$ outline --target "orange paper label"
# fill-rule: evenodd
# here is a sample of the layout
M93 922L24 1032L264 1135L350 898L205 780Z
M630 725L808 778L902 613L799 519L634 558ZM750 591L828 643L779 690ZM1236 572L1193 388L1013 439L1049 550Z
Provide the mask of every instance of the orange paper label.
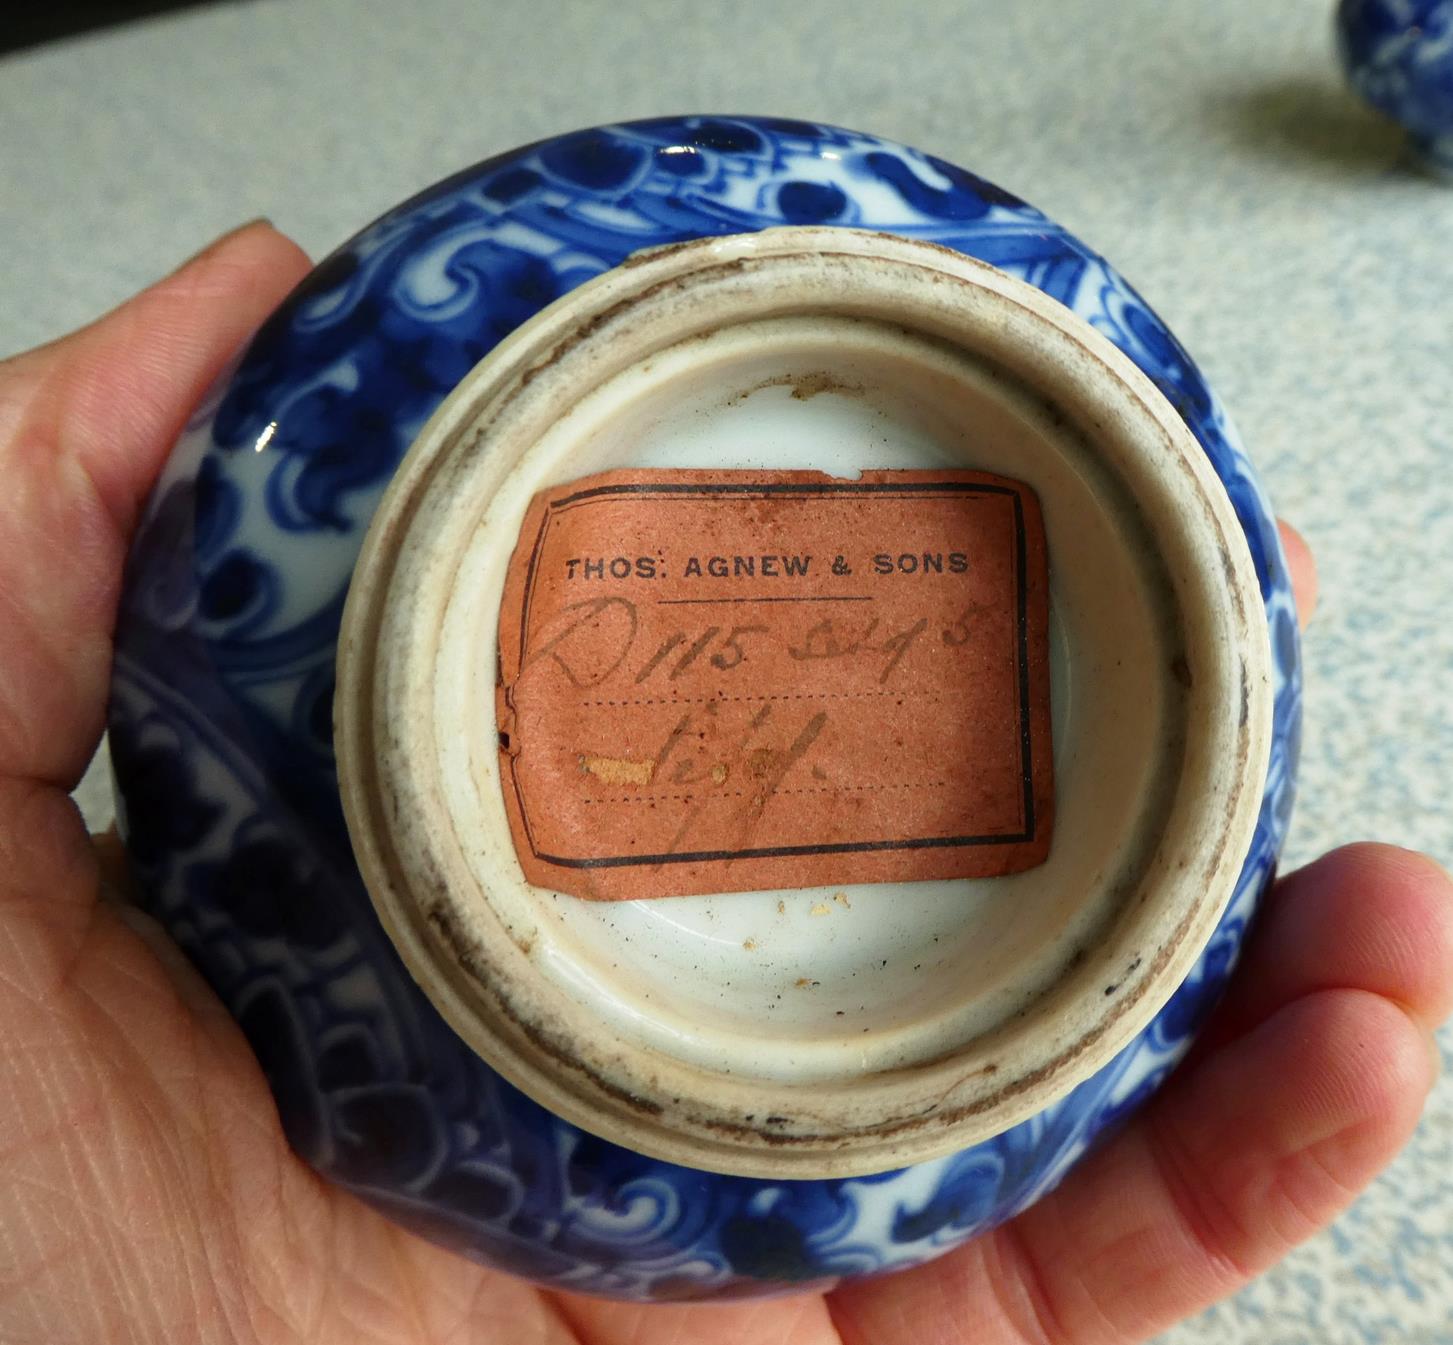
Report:
M634 471L611 472L540 493L530 505L507 577L501 613L498 711L504 791L517 852L530 882L584 898L621 899L772 888L1001 875L1041 864L1051 843L1052 795L1045 546L1037 499L1022 483L971 471L877 471L849 481L804 471Z

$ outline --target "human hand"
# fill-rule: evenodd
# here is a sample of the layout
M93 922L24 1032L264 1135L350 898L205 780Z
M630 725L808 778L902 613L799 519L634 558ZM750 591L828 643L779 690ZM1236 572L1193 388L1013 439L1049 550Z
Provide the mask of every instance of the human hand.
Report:
M1229 994L1189 1061L1126 1129L1078 1168L1061 1188L1005 1227L925 1267L832 1292L729 1306L633 1306L546 1292L418 1241L310 1171L287 1148L260 1068L220 1004L153 922L107 893L115 846L93 845L69 796L102 732L121 565L140 505L183 421L225 361L308 268L300 250L262 223L228 236L169 278L84 331L0 365L0 922L0 1340L20 1342L445 1342L815 1345L820 1342L1005 1345L1136 1342L1233 1290L1330 1221L1396 1152L1413 1127L1433 1077L1431 1030L1453 1007L1453 888L1430 860L1385 846L1351 846L1283 879L1269 898ZM1314 574L1304 545L1286 534L1303 615L1313 603Z

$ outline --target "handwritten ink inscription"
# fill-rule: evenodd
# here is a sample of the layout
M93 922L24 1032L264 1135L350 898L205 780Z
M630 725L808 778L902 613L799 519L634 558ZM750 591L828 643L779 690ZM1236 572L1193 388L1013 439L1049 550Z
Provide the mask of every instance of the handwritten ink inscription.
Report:
M503 786L518 855L530 882L590 899L627 899L709 892L1007 874L1041 863L1049 850L1052 816L1045 547L1036 497L1022 484L980 473L882 471L843 481L808 472L634 472L610 473L545 492L532 502L510 568L501 611L497 702Z

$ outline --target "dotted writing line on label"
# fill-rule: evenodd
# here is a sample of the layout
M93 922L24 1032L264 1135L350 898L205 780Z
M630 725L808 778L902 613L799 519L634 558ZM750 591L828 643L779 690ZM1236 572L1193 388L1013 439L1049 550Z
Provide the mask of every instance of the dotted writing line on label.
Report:
M829 693L788 693L649 698L614 700L598 700L582 702L583 706L601 708L622 708L636 706L701 704L752 701L819 700L826 699L855 699L872 697L923 698L940 698L949 693L947 688L938 690L887 690Z
M755 795L757 791L745 789L713 791L709 794L682 793L678 794L659 793L612 797L586 797L579 801L588 804L609 804L666 801L690 802L699 798L708 800ZM785 795L831 793L843 793L853 791L869 791L944 788L947 781L937 781L806 787L771 790L771 796Z

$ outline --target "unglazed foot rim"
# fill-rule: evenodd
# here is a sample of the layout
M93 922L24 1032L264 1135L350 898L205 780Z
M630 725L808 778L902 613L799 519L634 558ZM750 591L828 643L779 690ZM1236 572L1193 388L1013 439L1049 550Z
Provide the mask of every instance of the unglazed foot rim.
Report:
M340 639L336 715L341 791L356 855L380 918L418 982L459 1034L498 1072L550 1110L609 1141L691 1167L760 1177L815 1178L865 1174L941 1156L1001 1132L1066 1095L1139 1033L1185 977L1231 894L1253 835L1270 753L1272 684L1268 637L1251 557L1224 490L1185 424L1147 378L1092 328L1040 292L986 265L929 244L842 228L790 228L693 242L644 254L572 292L519 329L466 377L421 432L377 512L354 575ZM1133 503L1172 605L1171 659L1157 674L1185 732L1162 748L1157 819L1128 890L1099 893L1115 915L1095 944L1076 949L1055 983L984 1030L953 1029L970 1019L936 1011L905 1030L897 1067L850 1041L802 1044L812 1077L727 1072L644 1034L636 1039L546 969L556 933L522 897L489 800L485 753L493 752L493 684L465 659L461 622L490 620L476 582L516 541L508 527L481 528L527 472L613 389L649 379L651 368L731 349L732 334L752 322L768 335L816 317L850 355L855 323L872 338L961 360L1041 401L1095 452Z

